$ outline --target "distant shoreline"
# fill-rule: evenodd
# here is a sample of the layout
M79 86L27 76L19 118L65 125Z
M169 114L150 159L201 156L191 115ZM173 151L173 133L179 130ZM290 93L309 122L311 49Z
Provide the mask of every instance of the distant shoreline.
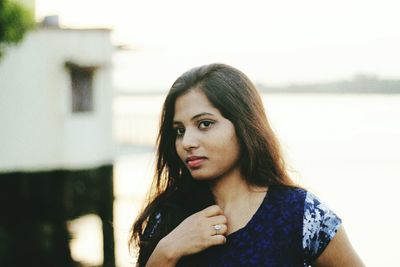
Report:
M298 95L305 94L319 94L324 95L322 94L343 95L395 95L400 94L400 90L398 91L358 91L352 90L342 91L336 90L338 91L322 90L303 90L279 89L262 89L258 88L261 94L300 94ZM166 95L166 92L158 91L147 91L149 92L141 91L131 91L133 92L125 91L116 91L114 95L118 97L141 96L159 96Z
M263 94L322 94L351 95L351 94L356 95L391 95L400 94L400 90L398 91L364 91L348 90L344 91L338 90L301 90L279 89L268 89L266 90L261 90L259 91Z
M349 80L337 81L322 83L315 83L293 84L285 86L270 86L260 83L256 83L256 86L261 93L272 94L327 94L400 94L400 80L394 80L380 79L375 76L367 75L358 75ZM116 90L116 94L119 96L129 96L136 95L134 96L147 95L166 95L167 91L149 90L146 91L142 90Z
M261 92L266 93L318 93L341 94L400 94L400 80L393 80L379 79L378 77L371 75L358 75L349 80L336 81L321 83L294 84L287 86L279 87L269 86L262 84L257 84L257 86Z

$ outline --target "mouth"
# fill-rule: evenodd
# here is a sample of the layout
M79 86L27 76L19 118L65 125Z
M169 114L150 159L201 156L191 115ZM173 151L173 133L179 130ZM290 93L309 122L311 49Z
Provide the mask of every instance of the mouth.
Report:
M188 157L185 162L186 162L187 166L192 169L192 168L196 168L200 167L200 166L206 159L206 157L190 156L192 157Z

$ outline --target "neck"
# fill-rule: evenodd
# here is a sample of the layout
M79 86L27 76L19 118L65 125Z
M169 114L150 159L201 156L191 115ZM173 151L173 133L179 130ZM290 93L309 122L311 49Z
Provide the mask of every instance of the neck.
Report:
M265 195L266 188L261 187L251 186L247 183L245 178L241 173L239 169L235 169L228 175L224 177L220 177L211 183L211 190L215 198L217 205L221 207L224 212L228 212L231 210L233 210L239 206L251 204L254 200L259 203L259 198Z

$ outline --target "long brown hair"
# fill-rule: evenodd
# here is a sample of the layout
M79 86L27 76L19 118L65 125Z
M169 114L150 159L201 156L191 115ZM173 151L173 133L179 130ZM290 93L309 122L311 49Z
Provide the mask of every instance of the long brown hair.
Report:
M213 196L206 183L193 179L185 166L178 157L175 146L175 132L173 128L173 119L176 99L194 88L201 90L206 96L212 105L216 107L226 119L230 120L234 126L240 145L241 152L240 165L241 172L250 185L265 186L277 185L290 186L295 185L287 174L284 162L277 139L267 119L261 97L254 85L244 73L230 66L223 64L211 64L194 68L186 72L177 79L172 86L163 105L157 142L157 161L154 179L145 208L139 215L132 227L130 244L139 248L139 258L138 265L144 265L159 240L170 232L184 219L190 215L215 203ZM160 223L159 230L148 238L144 235L146 225L156 213L161 213L163 218Z

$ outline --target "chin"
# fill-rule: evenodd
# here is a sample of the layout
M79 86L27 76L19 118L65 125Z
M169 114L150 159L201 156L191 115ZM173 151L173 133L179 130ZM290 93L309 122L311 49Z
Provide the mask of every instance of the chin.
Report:
M191 172L191 174L193 178L193 179L198 180L204 180L204 181L208 180L212 180L216 177L215 176L207 174L203 174L197 173L194 171L195 172Z

